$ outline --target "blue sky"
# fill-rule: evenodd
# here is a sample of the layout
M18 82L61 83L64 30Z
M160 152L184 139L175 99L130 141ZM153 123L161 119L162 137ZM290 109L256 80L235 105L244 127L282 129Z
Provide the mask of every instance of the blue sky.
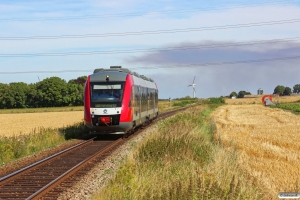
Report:
M0 83L18 82L33 83L51 76L61 77L67 81L80 76L91 74L94 68L107 68L112 65L120 65L152 78L158 83L160 98L174 98L192 95L192 88L187 87L196 75L196 96L202 98L228 95L233 91L237 92L244 90L254 93L261 87L265 93L272 93L277 84L292 87L296 84L300 84L300 59L296 59L300 54L300 1L200 1L175 1L171 0L155 1L126 0L120 1L96 1L92 0L80 1L0 1ZM167 31L172 33L149 34L150 31ZM83 52L89 55L67 55L71 52ZM116 53L117 50L133 50L133 53ZM54 72L65 70L84 70L80 72ZM45 53L53 53L61 56L41 56ZM103 51L107 53L90 54L96 51ZM137 49L154 49L151 51L141 51ZM53 39L46 38L41 39L37 37L57 37ZM114 32L123 36L112 36ZM267 62L256 62L264 60L274 60ZM80 38L70 38L73 34ZM36 71L36 73L19 73Z

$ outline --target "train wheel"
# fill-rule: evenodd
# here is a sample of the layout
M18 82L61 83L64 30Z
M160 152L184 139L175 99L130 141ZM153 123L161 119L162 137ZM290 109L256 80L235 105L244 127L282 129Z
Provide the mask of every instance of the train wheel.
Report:
M128 136L128 133L125 133L122 138L124 139L128 138L129 134Z

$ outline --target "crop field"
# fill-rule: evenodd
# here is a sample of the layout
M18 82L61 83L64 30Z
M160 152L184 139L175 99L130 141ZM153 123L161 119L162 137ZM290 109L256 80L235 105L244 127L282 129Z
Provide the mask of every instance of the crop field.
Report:
M259 98L244 98L230 99L226 99L225 102L230 105L234 105L251 104L262 104L261 97L257 97ZM272 99L274 103L278 103L295 102L300 101L300 95L298 96L287 96L275 97Z
M299 113L300 111L300 103L296 104L281 104L277 106L277 107L288 110L292 110Z
M67 112L54 112L32 113L28 113L6 114L0 114L1 127L0 132L0 136L7 136L7 137L20 134L29 134L35 132L39 132L39 128L60 128L66 126L72 125L79 122L82 122L83 118L83 111L69 111Z
M261 105L251 104L253 105L227 105L219 107L213 114L213 118L216 124L217 132L216 139L220 141L224 148L233 149L237 149L239 166L251 177L255 177L265 192L272 198L277 199L278 192L297 192L300 174L299 160L300 158L300 116L276 108L272 109Z

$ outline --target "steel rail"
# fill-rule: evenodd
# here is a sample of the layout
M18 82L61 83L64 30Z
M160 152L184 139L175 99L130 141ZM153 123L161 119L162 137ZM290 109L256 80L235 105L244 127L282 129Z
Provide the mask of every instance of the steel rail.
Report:
M86 159L82 161L75 166L70 169L61 175L33 194L27 198L25 199L27 200L34 199L38 199L42 197L48 192L65 180L74 174L86 165L92 160L96 157L100 156L117 145L123 141L122 137L113 143Z

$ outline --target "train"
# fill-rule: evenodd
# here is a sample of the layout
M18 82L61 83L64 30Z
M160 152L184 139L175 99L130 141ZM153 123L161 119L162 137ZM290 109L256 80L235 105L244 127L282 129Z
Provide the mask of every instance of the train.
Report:
M158 116L158 89L156 84L153 80L138 74L126 68L122 68L121 66L112 66L107 69L99 68L94 70L94 73L88 76L84 88L84 123L91 131L91 133L108 134L127 134L133 132L135 128L149 123Z

